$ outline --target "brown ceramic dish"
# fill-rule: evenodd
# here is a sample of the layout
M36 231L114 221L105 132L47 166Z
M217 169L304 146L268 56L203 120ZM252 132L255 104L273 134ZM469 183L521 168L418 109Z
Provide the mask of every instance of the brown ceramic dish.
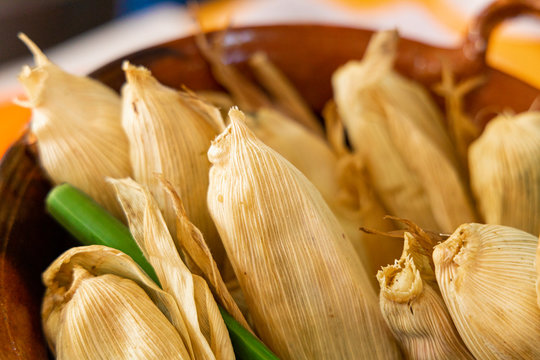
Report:
M55 257L74 243L70 238L44 211L44 198L50 186L37 165L31 138L27 136L12 146L0 163L0 354L3 359L43 359L48 357L46 345L41 331L39 310L43 289L39 275ZM372 31L313 25L290 25L243 28L228 30L224 38L224 55L227 62L236 64L243 68L250 55L258 50L264 51L281 68L297 87L311 106L318 111L331 96L330 77L333 71L348 60L361 58ZM520 112L528 109L540 91L508 75L488 67L483 59L491 30L504 19L522 14L540 14L540 4L535 0L497 2L484 11L471 26L463 47L456 49L441 49L405 39L400 40L397 70L429 87L440 80L440 58L447 58L460 78L481 74L485 75L486 83L466 97L466 110L479 121L483 123L482 108L495 112L507 108ZM131 54L96 71L91 75L118 90L124 80L120 65L123 59L148 67L161 82L177 88L184 84L193 90L219 88L198 51L192 36Z

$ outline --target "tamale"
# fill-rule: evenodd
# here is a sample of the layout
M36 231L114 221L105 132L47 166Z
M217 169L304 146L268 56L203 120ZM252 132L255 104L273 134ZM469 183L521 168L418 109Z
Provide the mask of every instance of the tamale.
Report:
M160 173L171 182L174 188L181 196L189 218L202 231L216 261L220 267L225 261L224 250L214 225L208 213L205 197L208 184L208 172L210 165L205 155L211 141L217 134L216 123L212 119L220 116L218 110L214 108L216 113L203 116L200 108L195 107L193 103L196 99L190 94L184 94L160 84L151 74L149 70L126 63L124 67L127 83L122 90L123 104L123 118L122 122L130 143L130 155L133 166L134 179L148 187L162 210L171 233L176 235L175 226L176 217L171 201L155 176L155 173Z
M58 359L131 359L135 358L192 359L189 343L185 343L187 332L176 303L172 296L160 289L128 256L117 250L96 245L72 248L55 260L43 274L43 280L46 290L42 308L42 319L45 336L52 351Z
M147 189L130 179L114 180L110 179L117 192L118 198L126 214L132 235L145 256L154 268L164 290L171 294L175 299L185 323L194 355L194 359L200 360L223 359L234 359L234 354L229 336L217 305L205 280L199 276L192 274L182 260L156 202Z
M459 168L454 148L443 126L441 115L433 101L421 86L404 78L392 69L397 47L397 32L387 31L374 34L362 61L350 61L335 72L332 81L336 101L354 150L365 161L370 179L385 207L394 215L414 221L424 228L449 233L464 222L476 220L476 214L465 182Z
M377 286L375 275L381 266L389 264L401 253L402 243L393 239L363 233L358 230L360 226L374 227L380 230L390 230L392 226L391 221L386 221L382 218L387 214L380 204L368 182L358 158L349 154L345 149L345 145L341 144L342 152L332 147L319 136L293 120L275 110L263 108L247 118L246 123L258 138L288 160L309 179L321 194L341 224L367 270L372 281Z
M540 359L540 309L537 305L536 292L536 273L534 264L538 241L537 237L518 229L506 226L477 224L462 224L445 242L436 246L433 253L436 277L444 300L454 323L461 337L476 359Z
M426 255L417 251L420 247L412 233L404 232L405 245L401 258L393 264L382 269L377 275L381 287L380 296L380 305L383 316L392 332L402 347L407 359L470 359L474 359L461 339L454 325L442 298L437 285L431 281L433 272Z
M105 176L124 177L131 175L131 167L129 158L128 141L121 124L121 102L119 97L113 90L93 79L68 74L51 62L31 40L22 33L20 37L34 55L35 67L24 66L19 76L19 81L23 86L28 97L27 101L16 100L17 104L33 109L30 125L31 133L36 136L40 163L54 184L69 183L88 194L115 216L121 217L122 212L115 198L114 192L105 185Z
M243 113L233 108L229 114L231 123L212 145L207 155L212 163L208 196L209 209L219 231L244 294L257 331L263 341L282 359L347 359L356 358L383 359L399 358L399 351L386 326L378 308L376 296L361 263L345 233L317 190L301 173L282 157L255 137L243 122Z
M536 259L536 267L537 277L536 284L537 302L540 309L540 240L537 248Z
M500 115L489 122L484 132L471 146L469 152L469 161L471 184L481 213L486 223L506 225L521 229L535 235L540 235L540 112L526 112L515 116Z

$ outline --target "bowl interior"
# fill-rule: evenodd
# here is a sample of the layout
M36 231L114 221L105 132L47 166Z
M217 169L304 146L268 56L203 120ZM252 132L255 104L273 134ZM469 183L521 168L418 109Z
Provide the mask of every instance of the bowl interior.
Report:
M18 359L25 358L40 359L49 357L41 330L39 309L43 292L40 275L52 260L75 242L44 211L44 198L51 187L37 164L35 150L27 136L11 147L0 163L0 274L0 339L0 351L5 359ZM313 25L290 25L229 29L223 38L224 58L227 63L234 64L247 73L247 59L257 51L265 51L269 57L286 75L315 110L320 111L327 100L331 98L330 74L340 65L351 59L361 59L372 32L365 30ZM446 58L454 66L458 79L481 74L485 79L484 84L469 94L465 100L466 110L482 125L486 120L484 113L501 111L508 108L518 112L526 110L539 94L538 90L510 76L488 67L482 63L467 61L461 49L441 49L405 39L401 39L396 67L401 73L429 87L440 80L440 58ZM118 90L125 81L121 66L123 60L148 67L162 83L177 88L185 85L193 90L220 89L197 48L193 36L160 45L126 56L95 71L92 76Z

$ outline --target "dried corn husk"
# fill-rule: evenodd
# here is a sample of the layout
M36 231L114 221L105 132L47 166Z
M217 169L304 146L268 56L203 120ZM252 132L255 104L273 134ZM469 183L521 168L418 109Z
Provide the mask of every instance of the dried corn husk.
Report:
M461 165L466 169L468 162L468 149L470 145L480 134L480 129L464 111L464 107L463 100L468 93L481 85L485 82L485 76L479 76L466 79L461 82L456 84L449 62L443 62L441 83L435 86L435 91L440 95L444 97L445 102L447 126L449 131L450 137L456 149L461 161Z
M207 155L212 163L208 196L209 209L221 235L244 294L257 331L263 341L282 359L297 359L398 358L399 352L382 319L375 295L367 276L347 237L321 196L310 182L286 160L255 137L243 122L243 114L233 108L229 113L231 124L213 143Z
M351 239L358 253L363 250L367 259L366 263L371 280L376 281L375 275L380 268L391 263L400 255L403 244L402 239L391 238L377 233L368 233L360 231L360 226L377 229L383 232L395 229L395 224L390 220L386 219L387 212L381 204L379 198L370 184L365 168L359 158L353 155L349 155L340 159L337 168L338 180L341 186L341 190L338 199L341 211L335 212L342 225L352 237ZM378 289L378 282L375 287ZM354 241L352 239L360 239Z
M121 216L122 212L115 199L114 193L105 186L105 176L122 177L130 176L131 172L128 150L128 142L121 125L121 104L119 96L110 88L92 79L68 74L51 62L30 39L21 33L20 37L33 54L36 63L35 67L24 66L19 76L19 80L23 86L28 97L28 101L16 101L18 104L32 109L31 131L36 137L40 162L52 182L56 184L67 182L82 190L116 216Z
M232 296L223 280L219 270L206 243L202 234L189 220L186 213L180 198L168 181L161 177L162 183L172 199L177 219L177 239L185 259L191 272L204 278L207 282L216 298L225 309L232 316L243 326L251 332L253 332Z
M225 33L218 33L211 44L203 33L199 32L195 37L197 45L201 54L209 64L214 78L224 87L225 87L234 99L234 103L242 109L250 112L255 111L261 107L269 107L271 103L270 99L254 84L232 65L224 63L222 59L222 38Z
M247 124L257 137L289 161L308 178L319 191L338 219L348 236L375 286L379 287L374 276L380 267L393 261L401 252L401 242L375 235L364 234L358 230L360 225L377 228L383 230L391 230L392 223L383 219L386 214L369 185L357 158L347 153L342 153L332 148L320 137L303 126L275 110L263 108L247 119Z
M338 158L323 139L296 122L275 110L266 108L262 108L251 116L246 118L246 123L258 138L280 154L305 175L321 194L340 222L367 270L372 268L369 255L363 243L362 234L357 228L361 223L357 209L347 204L338 182L341 171L338 171Z
M335 168L339 159L324 140L295 121L275 110L267 108L262 108L246 119L246 123L259 139L282 155L304 174L317 188L329 203L335 202L336 195L339 191L339 186L336 180Z
M232 98L229 94L224 92L207 90L197 91L196 93L198 97L199 97L208 103L218 108L222 116L226 118L228 110L235 105L235 104Z
M222 265L225 257L224 250L214 225L208 213L205 198L208 185L208 172L210 165L205 154L218 130L216 120L220 118L219 111L213 107L201 108L202 101L197 99L191 94L182 94L159 83L147 69L126 64L124 66L127 82L122 91L123 101L123 125L130 142L130 152L135 180L147 186L163 211L167 223L172 234L176 234L175 227L176 216L171 201L154 174L160 173L171 182L174 188L182 197L188 216L204 235L218 265Z
M154 268L164 290L172 295L176 301L186 325L194 355L194 359L206 360L215 359L234 359L234 354L228 333L216 303L205 280L199 276L192 274L181 259L155 200L150 195L149 191L131 179L115 180L110 179L117 192L118 198L126 214L132 235L146 257Z
M201 53L209 64L216 80L229 91L236 105L246 112L255 112L262 108L273 108L297 121L313 132L323 137L323 128L312 111L283 73L262 53L258 53L251 59L250 64L259 82L269 92L271 98L255 84L246 77L233 65L224 63L223 50L223 37L226 33L222 32L215 35L210 43L202 33L197 34L196 39L197 45Z
M187 338L186 328L175 301L172 296L158 288L130 257L115 249L97 245L72 248L55 260L43 274L43 279L46 289L42 310L42 316L44 332L50 347L57 359L131 359L135 358L192 359L189 343L184 343Z
M537 305L535 286L536 276L534 265L535 254L538 244L538 238L520 230L510 227L495 225L465 224L458 228L448 240L436 246L433 255L437 281L453 321L467 347L477 359L540 359L540 309Z
M250 59L249 64L253 71L259 83L273 96L278 107L282 109L306 128L320 136L324 134L322 126L309 106L287 78L268 58L266 54L262 52L256 52Z
M469 162L472 187L482 215L487 223L506 225L521 229L535 235L540 235L540 112L527 112L514 116L501 115L489 122L483 134L471 146L469 154Z
M412 220L424 228L448 233L464 222L476 220L475 211L458 167L452 144L442 124L442 117L424 89L394 72L392 68L396 52L397 34L391 31L377 33L371 41L363 61L351 61L336 71L332 79L336 102L356 154L360 155L366 164L371 180L386 209L395 215Z
M537 300L539 308L540 308L540 241L539 244L537 248L536 260L536 264L537 278L536 284Z
M405 232L405 244L402 256L395 263L384 268L376 274L381 287L380 296L380 305L383 316L392 332L404 351L407 359L474 359L462 341L452 321L436 284L430 282L433 272L429 265L429 261L426 255L416 250L420 247L417 241L411 233Z
M333 172L337 175L337 180L339 191L338 196L333 199L341 210L340 215L335 211L342 225L346 230L358 254L363 248L366 252L368 260L364 262L367 266L368 271L372 280L377 281L371 274L376 274L380 268L393 262L401 253L403 244L402 239L397 239L376 233L358 232L359 225L385 232L393 230L396 226L392 221L384 220L388 212L382 205L380 200L371 184L364 161L356 154L352 154L346 145L343 124L339 115L334 101L328 101L323 110L323 115L326 127L328 143L338 160L336 168ZM362 249L357 246L360 242L352 240L361 236ZM349 221L343 221L341 217L347 217ZM377 291L379 283L376 282Z

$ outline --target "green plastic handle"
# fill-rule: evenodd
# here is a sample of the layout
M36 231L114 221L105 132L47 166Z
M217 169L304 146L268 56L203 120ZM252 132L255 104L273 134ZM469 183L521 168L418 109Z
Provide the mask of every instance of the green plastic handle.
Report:
M68 184L62 184L50 191L46 200L46 209L52 216L80 242L85 245L103 245L120 250L129 256L159 285L159 281L153 268L144 256L132 236L128 228L87 195ZM237 359L244 360L280 360L268 348L240 324L220 306L220 311L229 332Z

